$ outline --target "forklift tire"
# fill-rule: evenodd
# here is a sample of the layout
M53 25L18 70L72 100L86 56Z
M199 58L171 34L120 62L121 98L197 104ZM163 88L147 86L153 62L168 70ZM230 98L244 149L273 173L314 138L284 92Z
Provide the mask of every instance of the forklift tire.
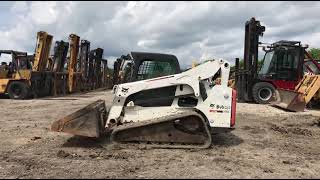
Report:
M275 89L273 85L269 83L265 82L259 82L254 85L252 91L253 94L252 95L255 102L259 104L266 104L270 103L274 99L273 97L275 93Z
M7 91L10 98L11 99L24 99L28 98L30 93L28 85L26 83L19 81L14 81L10 83L8 88Z

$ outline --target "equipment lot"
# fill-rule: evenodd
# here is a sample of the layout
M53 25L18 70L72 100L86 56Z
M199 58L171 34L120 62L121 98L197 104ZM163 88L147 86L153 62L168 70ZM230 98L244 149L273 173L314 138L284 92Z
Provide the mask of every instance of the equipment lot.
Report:
M154 149L141 145L114 145L90 139L82 139L67 134L51 132L50 127L52 122L69 114L99 99L104 99L107 106L111 104L112 98L111 90L105 91L95 91L84 94L76 94L55 98L44 98L28 100L20 100L0 99L0 139L1 143L0 150L0 178L315 178L320 177L320 126L319 111L307 110L303 112L289 112L266 105L238 103L237 108L236 126L235 130L227 134L215 135L212 147L208 149Z

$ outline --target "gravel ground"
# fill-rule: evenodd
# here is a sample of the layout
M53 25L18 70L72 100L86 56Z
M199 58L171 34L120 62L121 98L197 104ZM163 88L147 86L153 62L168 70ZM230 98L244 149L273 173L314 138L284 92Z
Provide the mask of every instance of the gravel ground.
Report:
M115 145L91 139L85 139L62 133L50 132L50 126L52 122L73 112L98 99L106 99L106 104L111 105L111 91L98 91L84 94L74 94L69 96L56 98L46 98L20 101L18 100L0 99L0 139L1 143L0 150L0 178L320 178L320 120L320 111L310 110L300 113L287 112L272 106L242 103L237 103L237 114L236 129L230 133L215 135L211 148L202 150L160 149L154 149L146 147L130 145Z

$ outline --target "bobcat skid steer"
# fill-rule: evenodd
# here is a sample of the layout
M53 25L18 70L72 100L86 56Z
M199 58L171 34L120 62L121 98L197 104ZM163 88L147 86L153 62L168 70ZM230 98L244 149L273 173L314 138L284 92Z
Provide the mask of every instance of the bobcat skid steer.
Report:
M52 124L51 130L58 132L63 132L81 136L100 138L110 138L111 142L118 143L140 143L147 144L153 147L168 148L207 148L211 146L212 134L216 133L227 132L233 130L235 125L236 99L236 91L228 86L228 79L230 68L230 64L223 60L212 60L181 73L133 82L115 85L113 89L114 97L112 107L106 108L104 100L99 100L57 121Z

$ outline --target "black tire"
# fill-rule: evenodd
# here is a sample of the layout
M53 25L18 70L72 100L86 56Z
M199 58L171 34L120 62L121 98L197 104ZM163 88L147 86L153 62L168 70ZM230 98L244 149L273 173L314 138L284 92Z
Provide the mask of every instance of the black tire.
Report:
M267 104L274 100L275 89L273 85L269 83L265 82L261 82L257 83L253 86L252 93L254 101L259 104Z
M14 81L10 83L7 90L8 94L11 100L12 99L24 99L28 98L30 93L29 93L30 91L28 85L26 83L19 81Z

